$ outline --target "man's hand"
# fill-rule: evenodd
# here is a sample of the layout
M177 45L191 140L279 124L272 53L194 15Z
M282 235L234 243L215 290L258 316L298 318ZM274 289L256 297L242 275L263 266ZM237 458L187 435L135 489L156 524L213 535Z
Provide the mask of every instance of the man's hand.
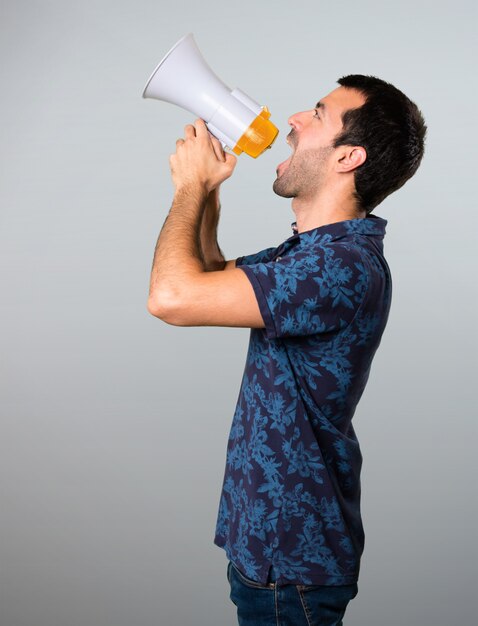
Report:
M178 139L176 143L176 152L170 156L170 164L172 179L177 191L184 188L191 187L200 190L205 190L207 194L216 189L221 183L232 175L237 159L234 155L224 152L220 142L210 134L203 120L197 119L194 125L186 125L184 139Z

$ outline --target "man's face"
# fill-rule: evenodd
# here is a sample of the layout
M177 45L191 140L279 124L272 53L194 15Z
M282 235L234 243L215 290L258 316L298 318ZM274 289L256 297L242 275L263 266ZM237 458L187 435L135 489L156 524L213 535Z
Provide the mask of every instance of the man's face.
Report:
M340 86L320 101L314 109L296 113L289 118L288 123L293 128L286 139L293 149L293 155L277 166L277 177L273 185L274 192L281 196L290 198L295 197L312 198L320 188L324 186L330 178L337 155L337 149L332 148L331 144L336 135L342 130L342 115L345 111L362 106L365 102L365 97L356 90Z

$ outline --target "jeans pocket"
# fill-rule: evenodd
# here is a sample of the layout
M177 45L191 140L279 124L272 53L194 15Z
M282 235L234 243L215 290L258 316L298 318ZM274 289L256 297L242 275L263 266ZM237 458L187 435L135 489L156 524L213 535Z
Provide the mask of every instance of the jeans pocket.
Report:
M269 590L274 589L275 585L274 583L265 583L265 584L252 580L247 577L231 562L229 562L228 571L228 577L230 584L233 577L240 583L250 588L256 589L260 589Z
M297 589L309 626L333 625L340 624L348 604L358 593L358 587L356 583L355 584L336 586L329 586L319 585L309 586L297 585Z

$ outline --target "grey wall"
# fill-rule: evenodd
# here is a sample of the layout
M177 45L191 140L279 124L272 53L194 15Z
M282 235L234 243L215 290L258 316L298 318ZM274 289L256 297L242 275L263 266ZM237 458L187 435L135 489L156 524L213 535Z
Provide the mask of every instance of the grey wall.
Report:
M309 107L337 86L335 80L346 73L374 74L393 82L421 106L429 126L426 157L416 177L375 211L389 221L385 247L395 282L391 317L354 422L363 450L363 511L366 539L358 596L348 608L348 624L358 626L445 626L473 622L476 569L476 424L473 406L476 371L476 199L476 4L472 1L253 2L116 0L3 0L0 7L1 217L0 626L224 626L236 622L225 579L226 555L212 544L227 442L249 336L246 329L180 329L166 326L145 311L152 251L172 197L168 158L191 115L168 104L140 99L144 83L169 46L192 30L206 59L224 81L268 105L282 133L272 150L255 161L242 155L233 178L224 185L220 242L229 259L277 244L290 235L291 203L272 194L276 165L290 153L284 141L289 114Z

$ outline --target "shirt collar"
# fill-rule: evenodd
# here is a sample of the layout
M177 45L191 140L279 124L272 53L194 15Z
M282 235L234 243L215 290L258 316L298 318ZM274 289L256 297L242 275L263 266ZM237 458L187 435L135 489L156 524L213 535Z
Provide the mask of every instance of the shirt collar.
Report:
M387 220L375 215L369 215L365 218L359 218L341 221L325 225L300 233L299 234L296 221L292 222L291 226L293 234L288 241L299 239L302 243L312 240L316 241L324 236L331 241L355 234L375 236L382 240L386 231Z

